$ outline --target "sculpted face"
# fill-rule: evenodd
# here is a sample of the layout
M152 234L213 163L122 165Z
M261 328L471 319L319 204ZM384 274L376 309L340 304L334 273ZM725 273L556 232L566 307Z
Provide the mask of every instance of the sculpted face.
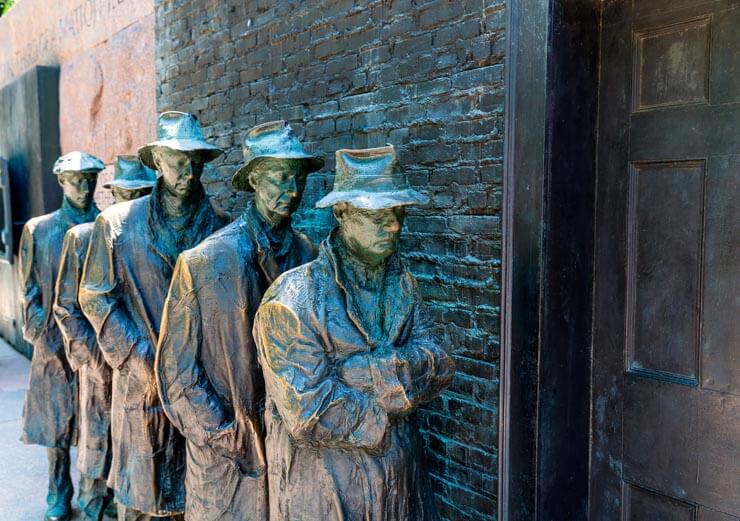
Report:
M87 210L91 206L97 180L97 174L90 172L62 172L58 177L58 181L63 190L65 197L73 207L83 210Z
M254 168L250 174L250 183L255 191L254 204L261 215L270 223L276 225L288 218L299 206L306 183L306 175L300 161L291 160L269 159L262 162Z
M340 225L340 233L344 243L353 256L369 266L377 266L398 250L401 229L405 215L405 209L401 206L387 209L373 210L358 209L346 203L342 203L334 206L334 213Z
M115 203L130 201L149 194L152 190L151 188L133 189L127 189L115 186L111 186L111 192Z
M200 183L200 178L203 171L204 163L199 154L189 154L184 152L166 148L155 148L152 152L152 158L157 170L162 174L163 184L167 191L176 196L183 199L189 197L196 189Z

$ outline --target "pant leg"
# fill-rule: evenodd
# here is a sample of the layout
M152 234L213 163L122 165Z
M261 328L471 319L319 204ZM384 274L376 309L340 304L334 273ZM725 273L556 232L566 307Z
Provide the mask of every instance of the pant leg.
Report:
M74 493L70 471L70 459L69 448L48 448L47 453L49 464L49 488L47 498L47 503L49 507L65 505L70 509L71 501Z
M82 474L80 477L79 485L78 504L85 520L94 521L103 521L105 509L112 500L111 490L107 488L106 480L91 478Z

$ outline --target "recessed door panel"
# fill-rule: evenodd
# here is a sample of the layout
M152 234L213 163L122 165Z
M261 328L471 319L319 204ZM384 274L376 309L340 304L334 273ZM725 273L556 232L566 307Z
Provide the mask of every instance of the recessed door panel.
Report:
M740 0L619 0L605 4L602 32L594 287L593 394L590 518L601 521L651 520L737 521L740 517L740 209Z

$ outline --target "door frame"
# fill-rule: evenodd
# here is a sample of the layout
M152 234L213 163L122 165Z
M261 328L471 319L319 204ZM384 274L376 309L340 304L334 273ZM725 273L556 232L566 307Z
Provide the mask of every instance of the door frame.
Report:
M499 519L503 521L547 519L555 512L572 521L587 519L591 404L590 400L593 276L594 209L601 2L593 0L521 0L508 3L506 74L502 288L501 385L499 419Z

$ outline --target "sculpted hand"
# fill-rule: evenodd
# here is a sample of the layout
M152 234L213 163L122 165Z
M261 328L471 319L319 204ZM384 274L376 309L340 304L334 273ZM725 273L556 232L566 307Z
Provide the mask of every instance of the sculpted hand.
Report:
M211 441L212 448L223 456L233 461L242 473L252 475L261 474L265 468L264 450L261 445L260 438L255 431L253 424L248 420L235 420L225 426L216 433Z

